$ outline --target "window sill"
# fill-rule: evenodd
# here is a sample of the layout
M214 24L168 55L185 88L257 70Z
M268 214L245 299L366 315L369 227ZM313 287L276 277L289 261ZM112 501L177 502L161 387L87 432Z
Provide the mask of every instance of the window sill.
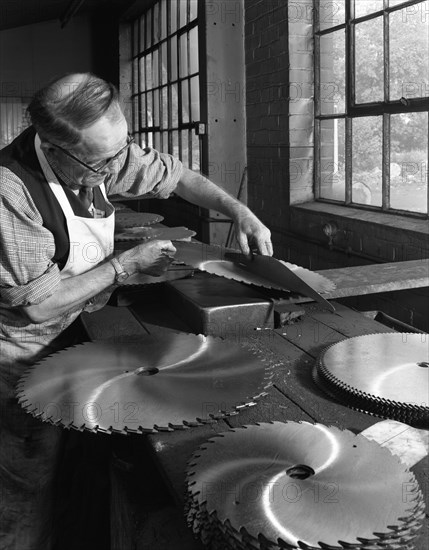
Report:
M429 258L429 225L427 219L409 218L394 214L363 210L356 208L322 202L308 202L290 206L290 229L292 233L303 238L310 238L325 246L330 241L324 230L329 223L334 231L331 244L349 254L364 255L376 261L396 261Z
M376 211L371 211L323 202L314 202L316 201L294 205L290 205L292 209L298 209L302 211L315 212L330 214L336 217L346 218L352 218L357 221L371 223L394 228L400 230L417 232L423 235L429 236L429 224L427 219L406 217L401 215L385 213Z

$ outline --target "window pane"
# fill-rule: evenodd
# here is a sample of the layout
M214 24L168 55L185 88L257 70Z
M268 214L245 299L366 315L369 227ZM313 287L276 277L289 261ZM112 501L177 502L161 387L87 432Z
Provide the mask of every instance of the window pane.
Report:
M189 74L192 74L198 72L198 30L196 26L190 31L189 36L190 60Z
M139 110L138 97L134 97L133 100L133 130L136 131L138 130L140 126L139 121Z
M168 132L162 132L162 146L161 144L162 149L161 149L162 151L167 153L168 151Z
M186 0L180 0L179 2L180 16L179 14L180 22L180 28L181 28L186 25L187 21L187 9L188 1Z
M146 29L145 25L146 17L144 14L140 19L140 49L139 53L143 51L145 48L146 33Z
M410 6L406 9L391 13L389 17L390 31L389 35L390 47L390 99L421 97L429 95L429 30L428 26L429 18L429 2L425 2L419 5Z
M147 55L146 57L142 58L142 61L144 58L145 62L146 83L146 89L148 90L152 89L153 85L152 78L152 59L151 55Z
M189 87L189 80L184 80L181 85L182 99L182 122L185 123L189 122L189 90L188 85Z
M160 90L155 90L153 93L153 123L155 127L161 126L160 125L160 100L159 96Z
M320 87L321 85L320 96L321 114L345 113L345 31L341 30L320 37Z
M157 49L153 51L152 56L152 80L153 86L154 88L158 86L159 86L159 63L158 65L159 57L159 49Z
M174 156L179 157L179 135L178 131L173 131L172 134L172 150L171 154Z
M168 96L167 87L163 87L161 90L162 104L162 127L164 128L168 128Z
M160 38L160 16L159 3L157 2L153 7L153 27L154 43L155 43L159 42Z
M357 24L355 37L356 43L356 83L355 87L356 91L356 103L366 103L384 100L384 87L383 76L384 72L383 53L383 21L381 17L377 18Z
M160 18L161 36L161 40L165 39L167 35L167 1L165 0L161 0L160 7Z
M321 135L320 162L321 169L320 192L322 198L345 201L345 120L343 119L321 120Z
M147 140L146 138L147 146L153 148L154 144L153 143L153 133L151 132L147 134Z
M171 114L172 118L172 127L177 129L178 125L179 102L178 97L178 84L176 83L171 85L171 94L172 110Z
M199 136L196 135L195 131L192 131L192 169L198 171L200 170L200 143Z
M185 35L180 36L180 56L179 77L183 77L188 75L188 50L187 52L188 45L187 34L183 34Z
M146 90L145 77L146 70L145 70L147 66L147 62L145 62L145 58L140 58L139 62L140 68L140 82L139 91L144 91Z
M160 150L161 146L161 141L160 132L154 132L153 137L153 147L158 150Z
M141 94L140 99L140 116L140 124L143 129L147 126L147 121L146 100L146 95L148 94Z
M147 110L146 109L147 114L147 127L152 127L153 125L153 107L152 96L152 92L149 92L146 97L147 105L146 104Z
M383 9L383 0L355 0L355 17L358 18Z
M352 192L352 202L360 204L367 204L375 206L382 206L382 116L378 117L361 117L353 119L352 156L353 175Z
M135 59L134 59L132 63L133 63L133 72L132 89L133 93L137 92L139 88L138 87L139 83L138 72L139 60Z
M191 86L191 121L200 121L200 111L199 106L200 108L199 87L199 77L197 76L190 79Z
M177 18L178 12L177 14L178 6L178 0L170 0L169 4L170 8L170 32L172 33L176 32L177 28Z
M391 116L391 161L390 170L391 192L391 207L397 209L427 213L427 188L428 130L428 113L420 112L418 113L404 113Z
M181 159L185 167L189 168L189 152L188 135L188 131L184 129L181 133L182 158Z
M389 0L389 7L395 6L397 5L402 4L407 0Z
M171 53L170 52L171 58L171 79L172 81L177 80L178 77L177 66L178 61L177 56L177 36L173 36L170 41Z
M319 5L319 16L320 30L323 30L344 23L345 19L345 0L336 0L335 2L331 0L320 0ZM289 18L294 17L293 12L294 8L298 10L299 4L292 4L289 9ZM297 11L295 17L298 18L300 13Z
M167 54L167 42L164 42L161 47L161 57L162 61L161 72L161 84L166 84L168 81L168 75Z
M152 43L152 10L148 10L146 14L145 38L145 42L146 48L150 47Z
M190 22L197 18L198 14L198 0L190 0Z

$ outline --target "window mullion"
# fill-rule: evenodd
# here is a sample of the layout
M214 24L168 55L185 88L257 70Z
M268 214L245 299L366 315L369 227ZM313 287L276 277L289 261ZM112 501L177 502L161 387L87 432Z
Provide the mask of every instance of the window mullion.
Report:
M353 155L352 142L352 118L346 116L345 123L345 204L350 204L352 201L352 159Z
M386 113L383 116L383 126L382 149L382 209L387 211L390 207L390 134L390 114Z

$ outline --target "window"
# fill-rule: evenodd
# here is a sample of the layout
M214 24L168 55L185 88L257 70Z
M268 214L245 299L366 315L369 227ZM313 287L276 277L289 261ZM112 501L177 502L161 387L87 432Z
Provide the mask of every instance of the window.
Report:
M29 122L27 118L26 109L30 101L30 98L22 97L0 97L0 149L11 143L23 130L29 126Z
M398 0L315 0L315 193L317 199L351 205L363 205L368 208L389 212L428 216L428 180L429 36L429 2L425 0L404 1Z
M139 144L152 147L180 158L186 167L196 170L200 170L201 158L199 133L204 133L200 124L201 112L200 44L201 38L201 6L199 0L158 0L143 14L132 23L132 62L133 66L132 87L133 117L133 134Z

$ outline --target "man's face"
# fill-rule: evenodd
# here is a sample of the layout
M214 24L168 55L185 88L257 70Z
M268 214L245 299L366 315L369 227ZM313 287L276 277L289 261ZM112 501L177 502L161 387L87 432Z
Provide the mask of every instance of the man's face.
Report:
M114 118L104 116L91 126L81 131L82 138L80 144L66 151L86 164L97 169L119 152L127 143L127 123L123 114L119 112ZM125 152L107 166L96 173L87 168L58 148L49 148L50 153L54 156L56 165L62 175L66 177L71 188L78 188L82 186L96 187L103 183L107 175L118 172L126 157Z

